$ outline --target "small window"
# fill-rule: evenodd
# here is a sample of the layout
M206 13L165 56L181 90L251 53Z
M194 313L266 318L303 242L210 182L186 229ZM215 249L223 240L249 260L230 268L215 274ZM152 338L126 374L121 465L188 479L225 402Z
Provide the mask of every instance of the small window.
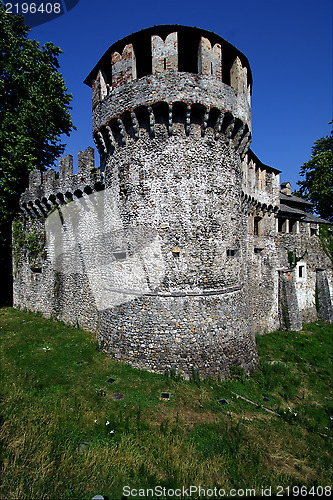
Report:
M42 268L40 267L31 267L31 271L34 273L38 274L42 273Z
M260 217L254 217L254 235L257 236L261 235L261 222L262 218Z
M298 229L298 221L296 220L289 220L289 232L292 233L297 234L299 232Z
M297 264L296 274L296 278L298 281L302 281L306 279L306 264L305 262L301 262Z
M117 261L125 261L127 257L127 252L124 250L118 250L113 252L113 255Z
M233 257L237 255L238 251L238 249L232 248L231 249L227 249L227 256L229 257Z

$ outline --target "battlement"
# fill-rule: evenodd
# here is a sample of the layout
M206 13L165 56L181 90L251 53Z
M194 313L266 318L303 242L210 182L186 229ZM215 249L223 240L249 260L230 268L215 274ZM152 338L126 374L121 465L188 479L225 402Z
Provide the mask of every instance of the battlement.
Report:
M280 205L279 189L280 171L270 166L263 164L250 149L245 156L242 163L242 180L241 184L242 190L242 205L245 212L252 215L262 215L276 213L278 212Z
M245 100L250 108L250 98L252 90L252 78L251 71L247 58L237 49L229 43L214 33L198 28L174 25L163 25L149 28L133 34L111 45L88 76L84 82L92 88L92 103L93 111L107 97L121 87L141 78L152 76L166 76L171 73L190 74L194 77L195 86L201 85L205 88L210 84L217 85L220 93L224 93L223 84L233 89L239 99ZM182 89L186 93L191 83Z
M59 159L59 171L57 172L52 168L42 172L36 169L29 174L29 187L25 190L20 199L20 209L31 217L46 217L53 208L82 197L87 194L104 189L104 176L100 169L95 168L94 151L93 147L89 147L84 151L78 151L78 174L73 174L73 156L68 154L64 157Z

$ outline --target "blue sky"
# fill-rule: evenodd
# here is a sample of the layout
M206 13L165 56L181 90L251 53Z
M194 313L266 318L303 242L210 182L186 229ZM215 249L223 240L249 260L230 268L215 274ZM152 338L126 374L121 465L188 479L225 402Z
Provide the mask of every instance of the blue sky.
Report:
M92 145L91 89L82 83L84 79L110 45L119 39L133 32L158 24L181 24L200 27L214 32L234 45L247 56L253 75L252 114L253 141L251 147L262 162L282 170L281 181L290 181L295 189L301 165L310 159L313 142L331 131L329 123L333 118L332 89L332 0L236 0L211 0L207 2L195 0L149 0L143 1L79 0L78 4L67 13L49 22L32 28L29 36L43 44L49 40L64 51L59 59L60 68L69 91L73 94L72 108L72 119L77 129L70 137L64 136L63 141L67 144L65 153L74 155L74 165L77 165L77 151Z

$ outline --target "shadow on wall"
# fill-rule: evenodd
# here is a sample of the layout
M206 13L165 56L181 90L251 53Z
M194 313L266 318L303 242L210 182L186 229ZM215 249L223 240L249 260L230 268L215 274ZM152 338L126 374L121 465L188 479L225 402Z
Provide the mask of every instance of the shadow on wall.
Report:
M46 234L48 253L48 257L55 272L67 275L74 274L86 275L89 281L90 287L95 299L97 309L101 311L127 302L137 296L154 291L162 282L165 275L165 265L159 237L156 231L146 226L137 226L129 231L124 228L119 211L111 191L107 189L69 203L52 212L46 220Z

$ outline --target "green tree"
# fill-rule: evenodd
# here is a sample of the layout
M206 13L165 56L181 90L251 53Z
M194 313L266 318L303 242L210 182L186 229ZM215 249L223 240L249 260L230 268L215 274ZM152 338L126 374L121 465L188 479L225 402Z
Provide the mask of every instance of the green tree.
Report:
M72 123L69 104L72 98L68 93L62 76L59 72L58 56L62 51L50 42L41 47L38 42L28 38L29 27L24 26L23 17L6 13L3 3L0 1L0 263L2 271L9 266L11 231L12 219L17 211L20 194L27 187L29 172L36 168L42 170L52 165L57 157L63 153L65 146L60 143L61 134L69 134L75 128Z
M311 159L302 166L299 175L305 179L297 182L300 187L298 194L314 204L313 210L323 218L333 222L333 127L329 135L321 138L315 142L312 151Z

